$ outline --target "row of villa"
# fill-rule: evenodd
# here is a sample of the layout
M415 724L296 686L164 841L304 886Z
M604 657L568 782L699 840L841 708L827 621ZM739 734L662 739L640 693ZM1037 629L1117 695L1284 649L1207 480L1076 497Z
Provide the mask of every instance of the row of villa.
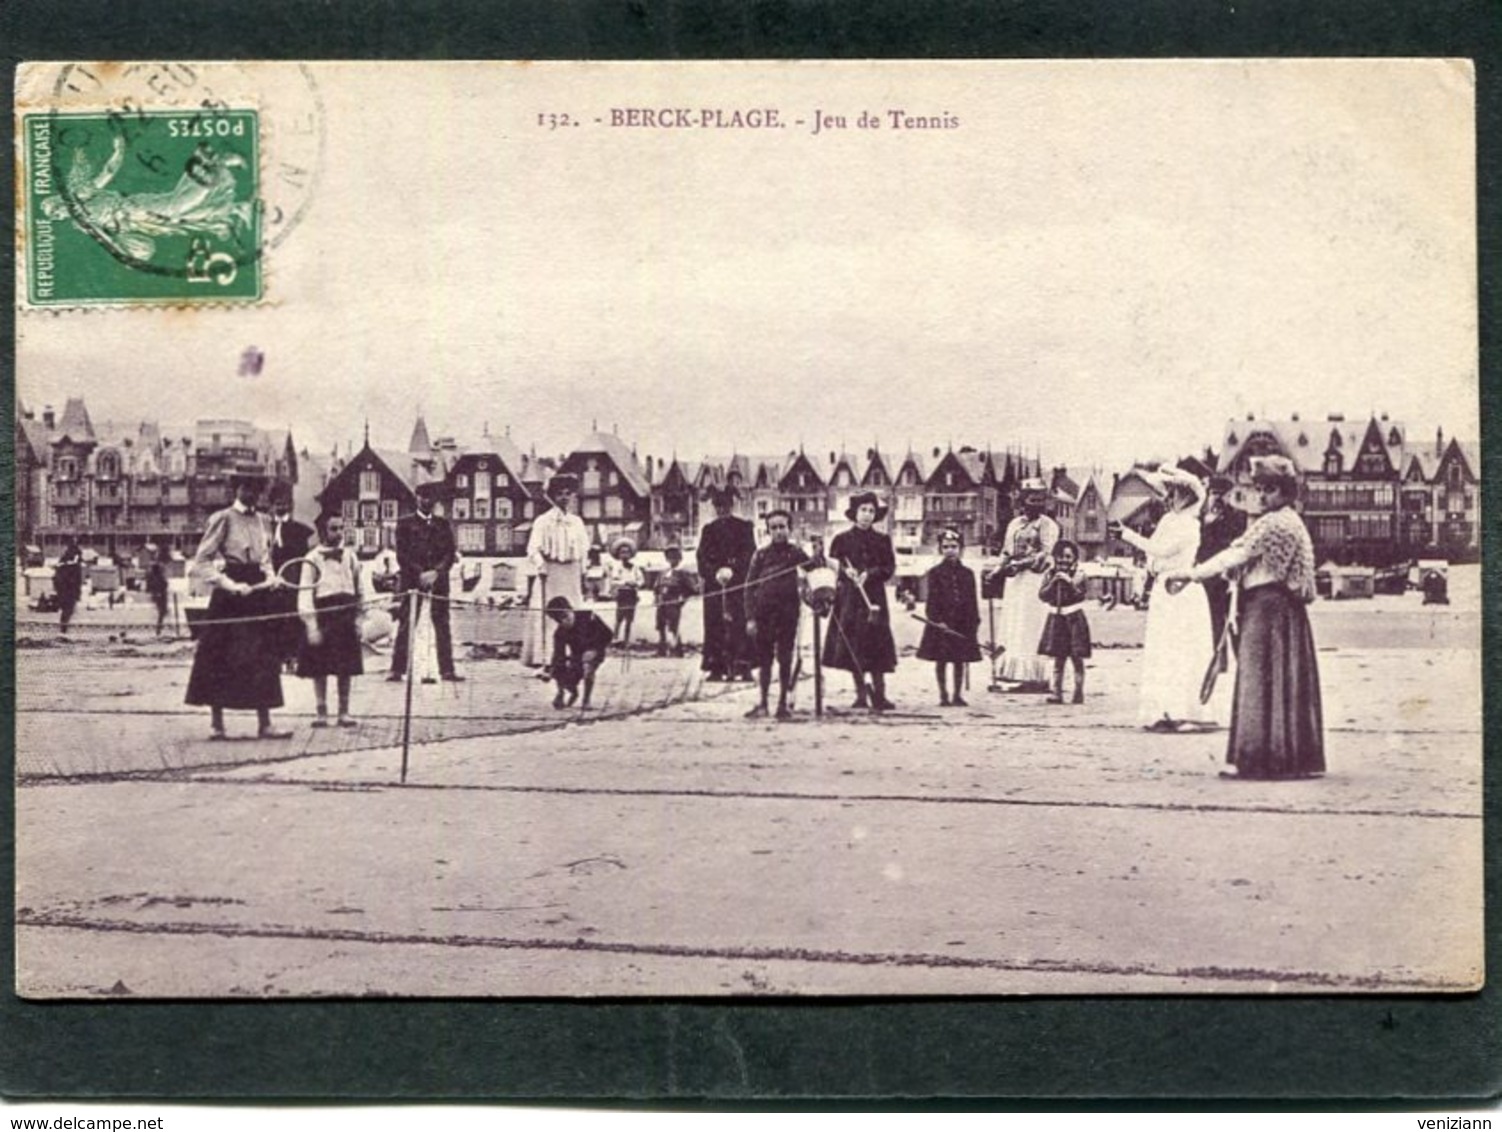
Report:
M360 448L320 455L296 447L290 429L265 429L240 420L201 420L190 426L94 424L82 398L71 398L59 418L47 407L39 417L20 405L16 425L16 511L18 542L52 556L72 537L112 556L131 556L153 543L191 554L211 512L229 502L231 475L253 471L292 488L296 514L307 520L338 512L346 521L347 536L364 557L393 547L397 518L413 508L419 487L439 482L462 555L499 557L523 552L532 522L548 505L544 489L553 473L571 473L580 483L580 512L597 545L625 534L647 548L692 547L714 512L705 499L712 489L734 488L738 512L752 518L780 508L792 514L798 538L830 535L843 527L850 495L873 489L891 504L883 524L901 554L934 548L940 528L958 526L969 546L995 548L1014 512L1022 481L1041 476L1049 486L1051 512L1089 558L1131 552L1107 534L1112 519L1147 528L1161 509L1161 494L1149 468L1135 466L1119 472L1045 465L1038 456L992 446L908 450L895 457L873 446L860 453L795 449L779 456L642 457L615 433L592 429L565 456L545 457L485 428L478 438L433 437L419 414L405 448L377 447L367 433ZM1179 462L1199 474L1244 474L1253 456L1281 453L1294 461L1305 478L1303 509L1321 560L1384 563L1434 554L1466 560L1480 551L1479 458L1474 446L1436 432L1433 442L1411 442L1403 424L1388 419L1301 421L1297 414L1282 420L1250 418L1228 422L1218 449Z

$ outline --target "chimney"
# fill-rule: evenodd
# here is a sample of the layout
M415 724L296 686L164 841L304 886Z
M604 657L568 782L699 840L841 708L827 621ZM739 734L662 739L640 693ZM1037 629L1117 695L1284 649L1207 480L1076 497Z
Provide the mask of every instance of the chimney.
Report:
M1300 414L1296 411L1291 414L1291 420L1294 422L1298 422L1300 419Z
M50 430L55 428L55 415L53 406L45 404L43 412L42 420L45 427Z
M1438 426L1436 430L1435 455L1437 459L1443 457L1444 445L1443 428Z

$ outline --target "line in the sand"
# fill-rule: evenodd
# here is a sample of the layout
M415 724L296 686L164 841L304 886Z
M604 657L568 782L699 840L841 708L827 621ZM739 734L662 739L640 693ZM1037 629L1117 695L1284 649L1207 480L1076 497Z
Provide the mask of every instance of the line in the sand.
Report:
M1408 988L1435 991L1471 989L1455 982L1415 977L1395 980L1382 975L1342 975L1323 972L1208 966L1158 968L1143 964L957 956L922 952L863 952L779 946L703 946L576 939L519 938L468 934L433 936L416 933L215 924L194 922L143 923L22 910L16 917L17 926L143 935L212 936L233 939L250 938L368 944L611 954L670 958L916 968L982 970L1047 974L1184 979L1255 984L1260 991L1270 984L1332 989L1369 990Z
M1481 821L1481 813L1435 810L1348 809L1242 804L1016 798L987 795L953 795L846 792L727 790L709 788L585 786L398 782L393 780L254 777L229 777L217 772L239 768L226 766L188 773L137 777L123 781L169 781L191 785L248 787L265 786L327 792L463 792L569 796L650 797L722 800L950 805L1009 806L1042 808L1150 811L1176 814L1249 813L1296 817L1418 818ZM32 782L27 785L77 786L99 784L97 779L58 779ZM1247 789L1249 783L1228 783L1226 790Z

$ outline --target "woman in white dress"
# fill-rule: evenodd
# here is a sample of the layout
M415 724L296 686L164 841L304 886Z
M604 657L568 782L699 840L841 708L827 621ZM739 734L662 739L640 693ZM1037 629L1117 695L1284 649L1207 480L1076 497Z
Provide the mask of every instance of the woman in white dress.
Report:
M547 600L560 596L568 598L572 607L579 608L583 605L582 579L590 548L589 536L583 521L577 514L578 483L574 476L561 474L552 477L545 490L554 507L534 521L527 545L527 567L533 575L523 637L522 663L534 667L546 664L549 657L551 634L544 610Z
M1152 591L1147 618L1138 719L1139 725L1152 730L1199 730L1215 726L1213 712L1200 702L1200 689L1210 654L1210 609L1204 593L1195 587L1171 594L1161 580L1165 573L1192 568L1201 542L1198 512L1205 490L1196 476L1172 467L1158 473L1167 491L1167 509L1149 538L1113 522L1110 532L1147 555L1147 570L1159 579Z
M1044 512L1048 491L1042 479L1026 479L1021 486L1022 514L1012 519L1004 535L1001 564L996 568L1007 577L1003 600L999 642L1004 650L996 677L1011 684L1011 692L1048 692L1052 690L1053 660L1038 653L1048 607L1038 599L1044 571L1051 562L1052 549L1061 536L1058 523Z

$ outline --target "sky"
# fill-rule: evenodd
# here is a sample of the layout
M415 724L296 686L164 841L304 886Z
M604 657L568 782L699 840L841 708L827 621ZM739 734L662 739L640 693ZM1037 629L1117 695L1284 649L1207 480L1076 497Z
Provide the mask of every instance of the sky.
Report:
M569 450L595 423L654 456L948 446L1018 446L1052 464L1119 466L1217 445L1230 416L1388 412L1419 435L1477 436L1473 79L1457 61L1282 61L854 64L334 64L311 67L323 142L301 219L266 252L267 300L249 309L22 311L18 321L18 394L32 408L82 394L96 419L240 417L284 427L314 451L360 441L365 420L377 445L404 445L420 410L434 435L503 432L545 454ZM612 108L777 109L780 129L612 127ZM263 178L277 165L289 84L286 67L241 75L263 118ZM959 123L950 129L891 129L892 111ZM266 355L259 377L237 374L246 347ZM569 114L579 125L548 130L546 114ZM815 111L847 124L811 132ZM884 126L859 128L863 110Z

